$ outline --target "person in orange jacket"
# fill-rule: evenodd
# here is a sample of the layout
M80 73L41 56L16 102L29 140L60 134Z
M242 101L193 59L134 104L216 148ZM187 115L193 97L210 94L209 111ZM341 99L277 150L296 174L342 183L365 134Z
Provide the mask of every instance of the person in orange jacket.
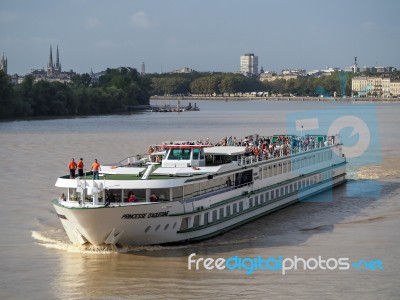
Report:
M75 178L75 170L77 169L77 165L75 161L74 162L74 158L72 158L68 165L68 166L70 173L70 177L71 179Z
M97 160L96 158L92 164L91 169L91 170L93 173L93 179L99 179L99 171L101 170L100 165Z
M83 177L83 171L84 167L83 158L80 158L80 160L77 165L78 172L78 176L81 177Z

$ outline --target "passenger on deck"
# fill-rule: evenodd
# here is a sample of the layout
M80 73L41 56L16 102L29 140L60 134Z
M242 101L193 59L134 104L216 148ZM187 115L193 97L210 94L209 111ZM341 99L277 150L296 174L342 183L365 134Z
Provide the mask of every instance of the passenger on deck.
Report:
M232 181L230 177L228 177L226 181L226 183L227 187L228 187L232 186Z
M115 197L113 193L112 192L110 193L106 193L106 201L105 205L106 207L110 205L112 203L110 202L115 202Z
M133 203L131 202L136 202L137 200L137 199L134 193L130 192L130 194L128 198L128 202Z
M150 197L150 202L158 202L158 196L154 193L152 193Z
M83 158L80 158L80 160L77 165L78 172L78 176L81 177L83 177L83 171L84 167Z
M110 204L110 200L111 201L109 193L106 193L106 198L105 205L107 208Z
M93 173L93 179L99 179L99 172L101 169L100 165L97 160L96 158L92 164L91 169Z
M59 198L59 201L66 201L66 198L63 192Z
M71 179L75 178L75 170L77 169L77 165L75 161L74 162L74 158L72 158L68 165L68 166L70 173L70 177Z

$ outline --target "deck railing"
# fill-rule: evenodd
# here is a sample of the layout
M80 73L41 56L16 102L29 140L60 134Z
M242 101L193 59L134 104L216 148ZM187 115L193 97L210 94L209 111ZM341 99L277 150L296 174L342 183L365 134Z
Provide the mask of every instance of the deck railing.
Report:
M311 143L304 145L294 147L282 148L275 150L273 154L268 153L268 154L263 153L258 155L239 155L237 158L237 162L239 166L247 165L262 161L280 157L289 156L295 154L325 147L325 145L321 142L319 143Z

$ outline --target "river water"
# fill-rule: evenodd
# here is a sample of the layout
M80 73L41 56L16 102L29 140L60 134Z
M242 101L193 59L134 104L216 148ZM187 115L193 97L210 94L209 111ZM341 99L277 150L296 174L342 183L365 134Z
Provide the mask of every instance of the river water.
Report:
M50 203L61 192L53 186L57 177L68 173L67 164L71 157L83 157L88 166L95 157L102 163L116 162L132 154L144 153L148 145L167 140L219 139L228 135L240 137L255 133L266 135L286 132L286 113L320 109L320 117L339 106L349 110L357 109L357 103L318 102L209 101L196 103L202 111L177 113L158 113L144 112L128 115L6 122L0 123L0 235L0 299L229 299L233 297L240 299L400 299L400 203L400 150L399 124L400 105L393 103L376 104L381 159L372 164L356 165L348 164L348 182L332 191L332 202L302 202L257 220L217 237L196 244L169 246L125 247L118 250L104 247L78 247L70 244ZM208 270L200 266L199 270L188 270L188 255L196 252L196 258L262 257L341 258L349 258L350 262L362 260L381 260L384 270L351 269L347 270L300 269L287 271L285 276L279 271L256 270L250 275L246 275L244 270Z

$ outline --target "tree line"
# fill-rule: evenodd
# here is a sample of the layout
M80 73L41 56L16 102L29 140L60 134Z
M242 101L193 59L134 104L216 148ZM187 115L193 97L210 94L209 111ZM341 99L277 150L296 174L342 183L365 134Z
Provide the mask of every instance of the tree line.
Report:
M45 116L66 116L85 115L104 114L125 111L127 106L145 105L149 104L151 85L149 78L143 77L134 69L121 68L119 69L107 69L104 75L99 78L98 82L94 83L89 74L76 75L72 77L70 83L63 83L55 81L51 82L43 80L35 82L34 77L29 75L25 77L22 83L17 85L13 85L9 76L0 71L0 118L11 118Z
M240 93L264 92L270 95L321 96L351 96L351 80L355 74L342 72L336 72L328 76L315 77L303 76L289 80L279 79L261 82L257 76L249 77L235 73L209 73L193 72L186 74L149 74L142 76L134 69L126 68L108 69L95 83L89 74L74 75L69 83L53 82L42 80L35 82L34 77L28 75L20 85L13 85L9 76L0 71L0 118L11 118L45 116L67 116L105 114L125 111L127 107L139 105L149 105L150 95L227 95L236 95ZM394 75L399 76L400 71Z
M337 96L351 96L351 80L354 75L349 73L341 72L336 72L328 76L322 76L317 78L309 76L301 76L296 79L284 80L286 79L277 79L273 81L260 81L258 77L247 77L241 74L227 73L215 73L211 74L194 72L189 74L154 74L146 75L151 79L152 91L152 95L189 95L193 94L214 95L232 94L258 92L267 92L271 95L275 94L305 96L333 96L335 92Z

